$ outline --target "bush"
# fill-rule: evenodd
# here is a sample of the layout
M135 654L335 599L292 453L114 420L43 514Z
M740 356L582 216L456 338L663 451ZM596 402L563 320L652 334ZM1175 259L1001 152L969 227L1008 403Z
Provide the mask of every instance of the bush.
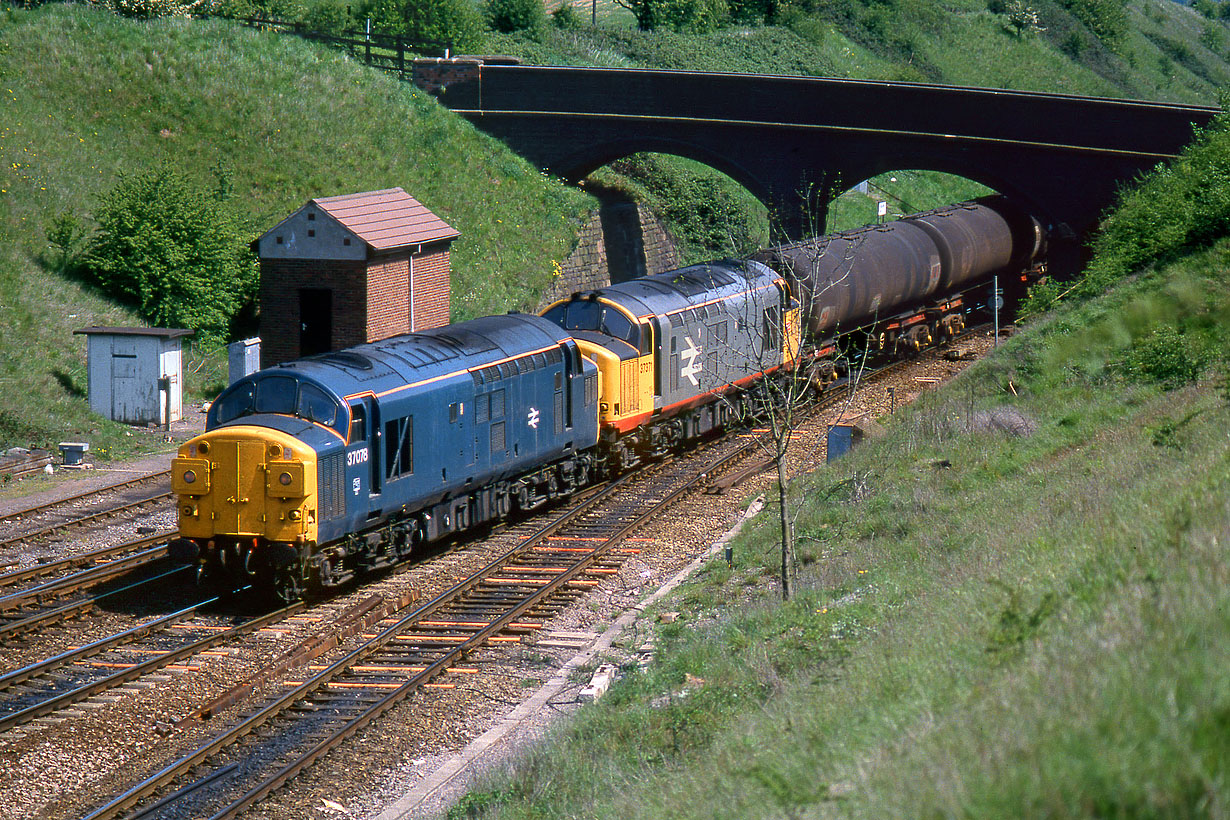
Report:
M407 0L401 7L401 18L404 24L403 34L414 40L448 43L456 51L476 50L481 46L484 28L483 22L476 8L467 0Z
M302 21L307 11L301 0L209 0L209 13L223 17L268 19L292 22Z
M486 17L488 26L497 31L507 33L537 29L545 25L546 17L541 0L487 0Z
M786 4L777 0L728 0L729 17L736 23L751 25L772 24L780 21L786 10Z
M1063 0L1062 4L1096 36L1109 48L1117 51L1125 44L1130 27L1125 0Z
M84 265L86 276L105 293L136 308L144 319L159 327L183 327L196 329L204 341L218 343L225 341L231 318L254 297L257 285L256 268L237 219L225 206L223 193L208 191L187 176L165 167L134 176L125 176L103 199L94 217L100 227L88 250Z
M339 36L356 27L350 15L349 7L336 2L326 1L312 4L305 12L302 21L308 30Z
M553 25L557 28L564 30L577 30L582 28L584 24L580 16L570 2L566 2L550 14Z
M1093 257L1076 292L1083 296L1094 296L1132 272L1150 263L1167 261L1190 249L1203 247L1230 233L1230 113L1223 112L1170 166L1160 166L1146 177L1135 188L1124 191L1115 210L1104 222L1102 229L1093 242Z
M618 4L631 11L635 17L639 28L646 31L662 29L668 29L682 32L703 33L715 30L729 18L729 11L726 0L615 0Z
M205 5L205 0L95 0L97 4L115 13L126 17L141 18L153 18L173 16L187 16Z
M1208 363L1207 353L1196 340L1168 326L1162 326L1143 338L1137 340L1114 367L1127 378L1137 382L1158 384L1168 390L1175 389L1198 379Z

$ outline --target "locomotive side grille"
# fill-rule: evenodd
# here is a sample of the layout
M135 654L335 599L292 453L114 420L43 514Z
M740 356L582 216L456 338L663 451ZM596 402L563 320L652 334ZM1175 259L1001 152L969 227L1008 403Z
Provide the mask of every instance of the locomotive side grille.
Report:
M621 384L621 413L628 413L639 412L639 382L637 372L637 363L634 359L622 363Z
M339 517L344 514L344 470L343 453L338 453L321 459L319 470L319 499L320 515L322 520L327 520Z

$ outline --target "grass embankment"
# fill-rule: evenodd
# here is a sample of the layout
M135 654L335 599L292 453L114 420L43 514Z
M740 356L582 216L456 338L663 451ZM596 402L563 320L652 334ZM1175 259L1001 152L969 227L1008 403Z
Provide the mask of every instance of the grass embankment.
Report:
M231 202L255 238L311 198L401 186L462 232L453 249L453 315L456 320L532 306L551 276L552 263L570 253L579 220L595 203L587 196L549 179L412 87L296 38L252 30L216 21L131 21L88 7L54 4L31 11L0 10L0 249L0 446L45 446L65 437L91 439L93 452L104 456L131 450L137 438L88 414L84 399L86 384L84 342L71 331L90 324L137 324L133 315L53 272L58 263L45 234L55 217L72 213L88 226L99 197L120 179L168 163L210 184L216 168L231 180Z
M506 778L468 797L453 816L634 818L923 817L1224 817L1230 808L1230 465L1230 134L1223 121L1171 169L1149 178L1110 218L1091 276L1111 293L1076 303L1075 293L949 384L884 420L889 434L795 482L801 594L785 605L777 600L778 522L769 511L735 545L735 567L716 560L666 608L684 612L678 621L658 626L658 661L644 673L636 669Z

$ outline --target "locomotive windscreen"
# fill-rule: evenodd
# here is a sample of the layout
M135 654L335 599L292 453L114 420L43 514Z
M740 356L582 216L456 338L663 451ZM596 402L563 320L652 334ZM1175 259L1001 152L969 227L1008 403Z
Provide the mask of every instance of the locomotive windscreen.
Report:
M639 349L640 345L640 327L631 322L619 311L612 307L593 300L575 299L555 306L544 314L545 318L570 331L591 330L620 339Z
M249 415L267 413L296 416L307 421L333 427L337 421L340 407L336 399L320 387L288 376L278 375L255 380L245 379L237 382L217 399L211 408L212 427Z

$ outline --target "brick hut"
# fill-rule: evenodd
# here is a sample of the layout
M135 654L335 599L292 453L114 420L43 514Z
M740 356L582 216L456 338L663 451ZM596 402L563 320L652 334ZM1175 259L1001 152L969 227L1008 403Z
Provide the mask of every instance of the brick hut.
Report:
M261 266L260 327L262 366L447 324L449 320L450 246L461 235L402 189L393 189L313 199L252 243Z

